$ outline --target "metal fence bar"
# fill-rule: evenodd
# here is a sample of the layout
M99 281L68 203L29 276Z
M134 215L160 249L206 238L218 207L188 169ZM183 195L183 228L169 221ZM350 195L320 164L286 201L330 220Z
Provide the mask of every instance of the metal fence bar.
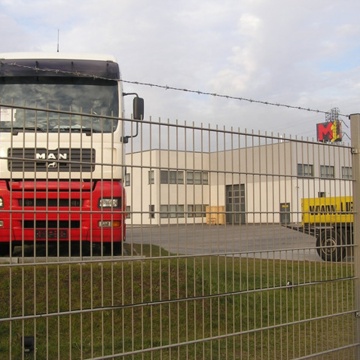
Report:
M359 282L360 272L360 230L359 226L360 216L360 186L359 188L360 170L359 154L360 148L360 114L354 114L350 116L351 134L351 140L353 163L353 170L354 180L353 184L354 208L354 278L355 276L354 287L355 303L354 305L356 321L355 332L355 337L357 345L355 355L358 360L360 357L360 318L359 314L360 304L360 286Z

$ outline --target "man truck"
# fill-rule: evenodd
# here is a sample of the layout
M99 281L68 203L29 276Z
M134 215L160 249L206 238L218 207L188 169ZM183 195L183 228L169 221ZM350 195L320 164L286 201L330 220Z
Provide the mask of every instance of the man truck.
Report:
M353 244L353 198L350 196L343 197L332 197L306 198L302 199L302 222L300 226L295 226L289 225L288 227L313 236L316 238L316 248L319 255L325 261L342 261Z
M124 144L129 137L124 135L124 96L119 68L115 58L108 56L92 56L53 54L21 54L0 54L0 255L10 255L15 246L40 243L55 244L57 248L79 245L81 251L88 254L96 247L101 248L101 253L120 254L126 235L126 201L123 181L125 165ZM134 93L133 106L133 120L143 119L144 101Z

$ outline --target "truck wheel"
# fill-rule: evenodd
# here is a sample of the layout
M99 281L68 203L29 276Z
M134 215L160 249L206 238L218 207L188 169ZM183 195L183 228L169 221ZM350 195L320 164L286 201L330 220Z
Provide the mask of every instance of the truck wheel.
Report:
M81 243L79 242L72 242L71 245L71 256L90 256L90 242L88 241L82 241Z
M104 246L104 254L109 255L118 256L116 255L121 255L122 251L122 242L116 242L112 243L105 243Z
M325 261L340 261L344 258L345 254L345 248L342 244L341 234L333 229L325 229L321 230L317 238L316 244L316 248L319 256Z
M12 248L10 248L10 243L8 242L1 242L0 245L0 256L9 256L12 251Z
M80 256L90 256L91 254L91 245L89 241L83 241L80 248Z

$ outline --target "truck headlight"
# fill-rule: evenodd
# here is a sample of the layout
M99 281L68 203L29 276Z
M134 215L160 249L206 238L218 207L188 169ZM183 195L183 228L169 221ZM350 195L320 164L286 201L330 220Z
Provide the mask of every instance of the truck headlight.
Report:
M98 207L100 208L120 208L121 206L121 198L103 198L99 199Z
M4 198L0 197L0 208L3 208L4 204L3 199Z

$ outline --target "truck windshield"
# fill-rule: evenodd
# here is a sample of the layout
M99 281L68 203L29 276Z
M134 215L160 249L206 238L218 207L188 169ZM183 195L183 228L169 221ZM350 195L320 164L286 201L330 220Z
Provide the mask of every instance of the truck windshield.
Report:
M0 131L22 131L29 132L33 131L56 132L63 131L70 132L112 132L118 127L119 106L118 87L117 82L112 80L81 78L39 77L4 77L0 79ZM10 104L14 106L30 107L43 110L9 108L1 104ZM65 114L51 111L52 110L70 112ZM114 117L114 119L103 117ZM44 112L43 109L50 109Z

